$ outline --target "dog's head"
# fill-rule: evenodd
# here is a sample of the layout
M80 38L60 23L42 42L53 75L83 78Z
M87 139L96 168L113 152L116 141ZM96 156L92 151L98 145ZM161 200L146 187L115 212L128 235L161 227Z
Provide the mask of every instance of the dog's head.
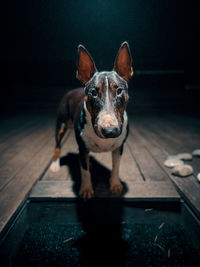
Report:
M84 46L80 45L78 47L78 64L77 77L85 86L85 96L84 100L88 111L91 115L91 119L94 130L97 135L102 138L113 138L117 137L121 134L124 118L124 114L129 98L127 81L131 78L133 74L131 54L128 43L124 42L121 46L116 57L113 71L106 71L98 72L92 58Z

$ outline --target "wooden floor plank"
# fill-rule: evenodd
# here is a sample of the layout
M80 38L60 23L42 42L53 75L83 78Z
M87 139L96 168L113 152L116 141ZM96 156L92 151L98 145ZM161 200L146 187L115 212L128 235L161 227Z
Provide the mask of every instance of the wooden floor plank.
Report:
M167 144L164 142L158 131L156 132L151 131L149 126L145 124L145 127L140 125L141 126L137 125L137 130L147 148L154 158L159 164L162 169L167 173L176 187L176 188L181 195L190 206L196 213L199 217L200 215L200 185L197 181L193 175L191 175L185 178L178 177L171 174L171 170L165 167L163 163L169 154L174 154L176 150L176 149L173 145ZM165 148L167 145L167 149Z
M194 128L189 120L185 122L185 126L184 124L179 122L179 118L176 117L176 119L172 116L168 116L163 119L160 117L154 118L154 120L150 124L147 120L147 127L151 127L149 128L156 133L157 131L161 134L164 141L167 142L169 141L169 144L177 149L177 153L184 152L182 151L190 153L191 153L193 149L197 148L200 144L200 126ZM185 149L188 149L188 151L185 151Z
M182 121L179 125L179 118L173 118L175 117L169 118L168 117L165 119L165 123L159 120L157 124L158 124L160 129L160 133L164 142L164 146L166 150L167 143L168 145L169 143L171 148L172 146L172 153L176 154L181 153L190 153L195 149L200 148L200 124L199 126L197 121L196 126L197 127L192 127L193 122L194 124L194 118L191 123L188 118L188 122L184 125ZM188 161L187 163L192 165L192 166L194 170L194 174L197 175L200 171L200 162L198 158L193 157L192 161Z
M153 202L164 201L170 202L171 201L180 201L180 197L170 182L166 183L167 182L146 182L135 182L134 185L130 187L123 197L124 200L133 202L136 201L149 201ZM50 200L55 199L69 200L73 200L77 197L72 188L72 181L39 181L32 190L30 195L30 199ZM112 197L111 193L107 197ZM101 195L95 197L101 197Z
M179 118L174 119L174 116L164 118L164 120L160 118L155 118L149 122L146 122L146 128L151 129L151 132L154 132L156 136L161 136L160 141L163 147L167 150L169 154L176 154L185 152L190 153L195 149L200 148L200 126L197 122L195 127L191 127L194 122L194 118L191 123L188 118L187 124L181 123L179 125ZM191 164L194 170L195 175L200 172L199 159L194 157L193 157L192 161L187 164Z
M129 140L130 137L128 137L126 142L124 146L124 150L122 156L120 164L120 171L119 173L122 180L128 182L136 182L134 181L142 182L143 180L143 178L137 165L136 162L131 153L128 140Z
M134 128L131 124L130 129L130 136L128 140L128 144L135 160L136 161L144 179L144 180L148 181L168 181L169 177L166 174L160 167L149 152L141 141L141 139L139 135L134 130Z
M34 156L31 161L28 161L24 169L19 172L15 176L7 186L2 189L0 196L0 232L2 231L16 210L24 200L32 187L39 178L50 163L52 148L54 142L53 139L53 128L52 131L46 136L45 141L41 144L40 149Z
M7 134L12 130L14 130L18 128L19 127L23 126L26 121L27 121L24 115L19 116L20 115L15 116L12 116L0 117L1 126L0 137L0 141L2 137L7 137Z
M27 162L31 161L34 156L41 148L46 139L48 139L48 135L53 133L54 130L53 127L49 127L49 125L44 123L42 127L38 131L33 133L27 143L21 151L12 158L6 162L6 164L0 167L0 171L1 175L0 180L0 191L12 180L14 176L24 168L26 167L27 163ZM3 158L3 155L0 156Z
M1 148L0 151L0 166L6 165L4 164L8 162L8 161L19 153L30 141L33 137L32 136L38 132L38 131L44 123L44 122L37 120L34 124L30 125L29 125L25 128L21 129L21 131L8 139L3 143Z
M22 115L24 116L15 116L11 118L8 118L6 122L2 123L2 119L1 121L0 140L0 148L1 150L1 146L5 144L7 140L22 132L22 130L31 126L37 121L39 120L39 118L38 116L34 116L32 115L29 117Z
M127 182L137 181L141 181L143 180L139 171L136 165L135 161L132 156L126 143L124 146L124 150L121 159L120 164L119 175L121 180ZM91 155L95 157L95 159L105 166L107 168L110 170L112 170L112 157L110 152L106 152L104 153L91 153Z
M142 181L142 179L141 175L131 154L127 145L125 145L123 154L121 159L120 168L120 178L124 181ZM78 153L78 147L75 138L73 130L71 130L71 132L68 138L65 143L62 147L61 153L61 157L66 155L66 153ZM63 180L70 179L70 174L68 168L67 169L62 166L60 171L56 173L52 173L49 169L42 179L45 180ZM111 154L110 152L100 153L92 153L91 151L90 155L95 158L98 162L110 170L112 169L112 159Z
M175 153L181 147L189 149L193 144L198 145L197 135L198 123L190 123L192 130L187 129L184 133L184 122L176 125L176 118L172 123L169 116L162 120L159 116L147 116L142 120L138 117L131 124L130 136L125 145L120 167L120 178L127 184L128 189L124 196L128 200L134 199L136 201L177 201L179 197L168 179L170 177L183 198L185 199L197 214L200 214L200 196L195 193L200 191L200 186L192 175L186 178L181 178L171 175L171 170L164 167L163 162L169 154ZM0 199L0 230L3 229L8 221L27 195L33 185L39 178L42 179L39 183L43 188L46 188L46 193L41 191L44 195L48 193L50 197L69 197L73 195L73 181L70 179L71 175L67 166L63 166L57 174L50 172L49 167L55 145L54 134L55 129L52 117L50 121L43 124L42 128L30 133L26 130L24 139L20 141L11 134L7 141L14 145L18 155L14 156L14 149L4 147L8 153L6 165L0 167L1 176L10 180L3 179L1 190ZM62 147L62 158L71 153L77 161L78 148L74 136L73 130L70 130ZM112 166L111 153L90 153L99 163L110 171ZM179 138L174 138L171 142L171 136L175 136L178 133ZM18 130L18 138L20 135L20 130ZM188 137L192 139L187 142ZM32 125L33 129L38 128ZM143 181L142 175L146 179ZM12 157L9 158L9 152ZM19 129L24 129L24 126ZM2 155L2 159L5 160Z

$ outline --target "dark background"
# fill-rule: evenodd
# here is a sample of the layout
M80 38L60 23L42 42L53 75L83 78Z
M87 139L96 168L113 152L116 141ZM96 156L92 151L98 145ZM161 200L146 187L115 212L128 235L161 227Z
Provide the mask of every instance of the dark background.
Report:
M199 62L200 57L199 44L199 9L194 0L186 6L182 0L126 0L122 1L112 0L90 0L86 1L76 0L37 0L31 1L26 0L22 1L9 1L1 5L0 52L1 76L0 82L1 90L1 113L38 112L55 111L62 95L69 89L80 85L75 76L76 71L77 45L81 43L85 45L95 60L98 70L111 70L116 54L121 43L126 40L130 43L132 53L135 76L130 82L130 89L131 101L134 101L135 105L129 105L129 112L137 112L153 110L164 111L198 112L200 89Z

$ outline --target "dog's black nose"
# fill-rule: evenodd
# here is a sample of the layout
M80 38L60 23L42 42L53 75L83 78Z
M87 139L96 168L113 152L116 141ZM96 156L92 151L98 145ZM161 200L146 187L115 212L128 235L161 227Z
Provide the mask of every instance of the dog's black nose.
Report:
M102 128L102 133L105 138L114 138L119 136L120 135L120 131L119 128L115 127L109 127L105 128Z

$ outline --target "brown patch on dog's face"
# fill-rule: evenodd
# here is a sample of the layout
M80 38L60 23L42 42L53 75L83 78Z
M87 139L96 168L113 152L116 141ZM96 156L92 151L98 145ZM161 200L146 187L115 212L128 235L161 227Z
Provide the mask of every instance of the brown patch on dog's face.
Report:
M122 78L114 71L109 72L96 72L92 79L86 84L85 91L86 96L84 100L85 100L87 109L90 113L93 127L96 133L99 137L104 138L102 134L102 129L111 127L115 127L119 128L118 135L121 134L123 123L124 110L125 110L129 99L127 82ZM109 124L107 118L109 114Z
M110 88L113 90L117 89L117 87L118 87L116 83L111 81L110 84Z
M102 89L102 84L103 83L99 82L96 87L100 92Z

